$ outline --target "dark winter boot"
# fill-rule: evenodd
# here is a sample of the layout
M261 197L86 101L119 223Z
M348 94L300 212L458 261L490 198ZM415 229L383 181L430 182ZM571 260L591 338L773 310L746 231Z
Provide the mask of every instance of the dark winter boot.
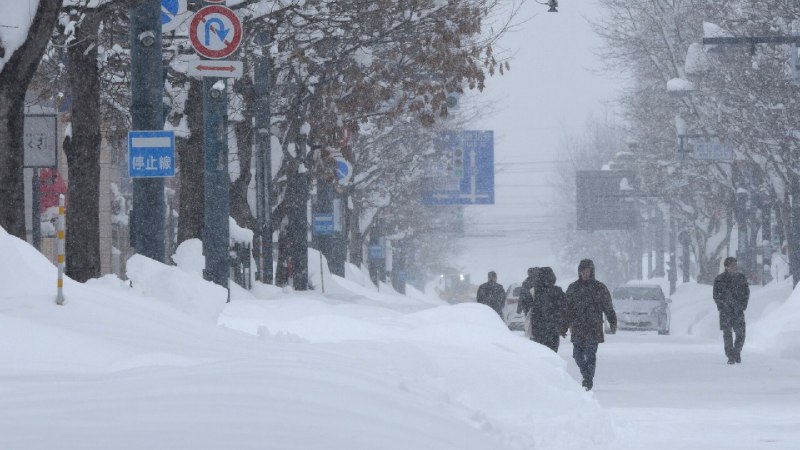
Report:
M735 359L735 363L741 363L741 356L738 354L737 354L734 359Z
M736 363L735 359L733 357L729 357L727 363L728 365L732 365Z

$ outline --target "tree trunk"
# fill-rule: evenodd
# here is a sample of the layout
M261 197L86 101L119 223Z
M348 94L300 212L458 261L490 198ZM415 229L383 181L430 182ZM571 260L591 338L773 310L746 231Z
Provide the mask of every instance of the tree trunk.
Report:
M202 233L204 225L204 177L203 130L202 81L193 78L191 79L185 107L185 112L190 135L187 139L182 139L176 144L180 170L179 179L180 185L178 235L177 240L178 244L190 239L202 239Z
M244 103L242 112L243 120L234 125L237 143L237 149L240 171L239 177L231 183L229 196L230 200L230 213L239 226L252 230L256 230L256 220L250 208L248 201L249 184L252 178L251 167L253 152L253 132L252 83L250 77L244 77L234 83L234 91L241 95Z
M790 173L791 181L791 200L789 212L789 224L790 228L787 235L790 268L793 278L793 284L795 287L800 279L800 176L793 172Z
M65 140L64 148L67 159L69 178L67 197L69 208L66 220L66 264L65 273L74 280L84 282L91 278L99 277L101 273L99 238L100 233L99 212L100 157L102 140L100 128L100 82L98 64L97 37L100 21L100 13L89 9L76 32L76 41L68 48L70 89L73 100L71 113L72 137Z
M360 214L357 210L348 208L346 203L343 208L345 211L346 221L348 232L347 240L348 244L348 261L357 267L361 266L363 262L363 243L364 237L362 232L361 234L359 216Z
M61 2L53 1L40 1L30 27L26 40L10 57L0 72L0 198L2 202L0 209L0 225L13 235L25 239L25 222L23 163L24 154L23 143L24 109L25 94L48 43L59 13Z

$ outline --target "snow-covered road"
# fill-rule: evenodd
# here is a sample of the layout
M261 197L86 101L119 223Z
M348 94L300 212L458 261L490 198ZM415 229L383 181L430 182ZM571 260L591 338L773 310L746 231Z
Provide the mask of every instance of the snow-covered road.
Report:
M800 362L773 357L750 350L745 346L741 365L728 366L723 352L721 334L719 341L683 336L660 336L644 332L622 332L607 338L606 343L600 345L594 393L602 407L610 412L617 425L619 443L630 449L800 449ZM579 381L580 373L571 358L572 346L563 340L558 354L571 362L567 371Z

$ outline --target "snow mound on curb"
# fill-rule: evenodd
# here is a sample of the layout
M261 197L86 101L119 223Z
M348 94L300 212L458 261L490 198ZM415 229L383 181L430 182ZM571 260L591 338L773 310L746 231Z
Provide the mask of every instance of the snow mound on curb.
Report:
M157 299L189 315L205 321L215 323L224 307L228 297L227 289L205 280L198 274L182 270L178 267L168 266L141 255L134 255L127 262L127 276L131 281L133 289L141 295Z
M763 352L773 354L783 358L800 360L800 285L791 294L788 299L779 306L775 307L752 327L752 337L748 336L753 347Z
M365 371L412 396L433 399L439 409L445 410L511 448L595 448L611 444L616 438L615 428L608 415L602 411L591 393L587 393L567 374L565 361L548 349L510 332L494 312L482 305L470 303L421 309L406 313L399 309L380 307L380 300L370 305L339 301L311 293L272 301L238 301L228 305L220 320L221 325L259 336L271 342L300 343L313 346L334 346L340 350L366 345L373 349L362 354L361 366L371 368Z

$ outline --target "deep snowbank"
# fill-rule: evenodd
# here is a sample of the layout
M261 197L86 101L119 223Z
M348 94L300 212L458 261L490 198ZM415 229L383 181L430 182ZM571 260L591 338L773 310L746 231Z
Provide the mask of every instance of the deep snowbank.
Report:
M606 414L565 372L566 362L555 354L509 332L491 310L477 304L431 307L429 301L367 290L347 293L356 283L331 277L340 290L331 298L315 292L295 293L263 288L270 299L259 299L250 292L232 288L232 302L225 306L218 326L207 321L219 300L213 286L207 286L193 273L144 259L132 261L133 287L113 277L66 285L66 305L55 306L55 270L48 261L23 242L0 230L0 339L6 344L0 355L0 377L4 391L0 399L0 448L125 449L157 448L394 449L614 448L615 431Z
M752 340L755 348L766 353L773 354L784 358L800 360L800 287L797 287L784 303L771 302L770 306L763 318L756 323L751 332ZM791 287L791 282L784 282L789 288Z

